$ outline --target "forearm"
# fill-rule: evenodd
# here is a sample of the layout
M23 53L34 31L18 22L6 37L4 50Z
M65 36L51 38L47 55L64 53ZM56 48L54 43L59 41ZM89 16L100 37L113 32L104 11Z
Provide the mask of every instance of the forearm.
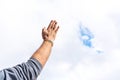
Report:
M37 51L32 55L32 58L34 58L38 60L42 65L43 66L44 66L48 59L49 58L52 47L52 45L49 41L45 41L45 39L42 44L38 49L39 50L35 50Z
M42 36L44 41L43 42L41 46L39 47L41 48L37 48L39 49L31 56L34 58L38 60L42 65L43 67L47 61L51 51L53 45L51 41L54 41L58 30L59 28L59 26L57 26L57 22L55 20L51 20L51 21L47 29L45 28L42 29Z

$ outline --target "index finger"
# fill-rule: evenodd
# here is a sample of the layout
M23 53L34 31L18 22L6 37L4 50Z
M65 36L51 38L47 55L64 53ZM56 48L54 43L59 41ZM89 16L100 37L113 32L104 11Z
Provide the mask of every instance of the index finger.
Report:
M47 30L49 30L51 27L54 21L52 19L48 26Z

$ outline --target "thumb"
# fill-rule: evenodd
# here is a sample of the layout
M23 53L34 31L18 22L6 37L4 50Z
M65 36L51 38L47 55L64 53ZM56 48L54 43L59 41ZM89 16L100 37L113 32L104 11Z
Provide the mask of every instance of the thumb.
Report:
M45 33L47 36L48 32L47 29L44 27L42 31L44 35Z

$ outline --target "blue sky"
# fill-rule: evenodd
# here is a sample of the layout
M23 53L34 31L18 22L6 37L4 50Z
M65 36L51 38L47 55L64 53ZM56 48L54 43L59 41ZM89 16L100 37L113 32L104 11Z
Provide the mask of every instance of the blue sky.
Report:
M120 71L120 41L119 31L120 29L120 10L119 1L117 0L58 0L43 0L45 1L39 0L0 0L0 66L1 64L0 69L1 69L13 66L20 63L27 61L32 54L38 48L42 42L41 33L41 29L46 26L47 26L50 20L52 19L56 19L60 25L60 29L57 35L52 52L52 53L47 63L38 79L39 80L95 80L120 80L120 75L119 77ZM100 54L97 53L100 51ZM84 35L80 34L83 33ZM81 27L82 29L79 28Z
M84 45L91 48L92 46L93 48L91 40L92 39L94 38L94 36L90 30L86 27L85 28L82 24L80 27L80 34L79 32L80 36L80 39L83 43Z

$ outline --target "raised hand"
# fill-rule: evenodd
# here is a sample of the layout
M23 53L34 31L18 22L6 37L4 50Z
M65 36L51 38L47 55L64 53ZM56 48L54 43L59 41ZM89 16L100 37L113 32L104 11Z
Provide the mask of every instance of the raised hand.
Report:
M47 29L44 27L42 30L42 36L43 40L47 40L54 41L58 30L59 28L59 26L57 26L57 22L55 20L51 20L51 21Z

